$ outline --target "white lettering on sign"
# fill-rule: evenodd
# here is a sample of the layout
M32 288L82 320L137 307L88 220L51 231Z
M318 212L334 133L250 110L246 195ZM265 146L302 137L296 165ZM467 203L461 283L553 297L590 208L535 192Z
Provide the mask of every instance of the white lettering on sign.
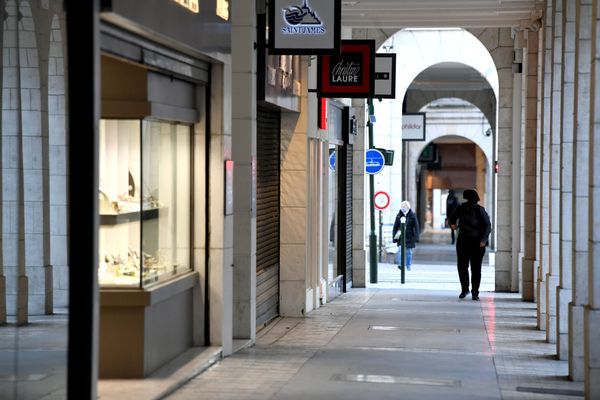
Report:
M403 114L402 119L402 140L418 140L420 141L425 140L426 134L425 130L426 126L426 122L425 115L421 113L414 114Z
M332 83L360 83L361 64L352 61L346 62L341 60L333 67L332 72L332 77L331 79Z
M197 0L172 0L187 9L195 13L199 13L199 1Z
M322 35L326 33L326 30L319 16L316 11L312 9L307 0L304 0L302 5L292 6L282 9L283 17L286 25L281 28L282 34L293 35Z

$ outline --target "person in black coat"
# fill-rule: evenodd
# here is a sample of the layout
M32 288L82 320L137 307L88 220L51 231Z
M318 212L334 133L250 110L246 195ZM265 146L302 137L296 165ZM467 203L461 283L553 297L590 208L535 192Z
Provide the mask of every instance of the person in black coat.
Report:
M459 205L459 203L458 199L455 194L455 191L451 189L447 197L446 202L446 223L449 224L448 219L449 217ZM455 231L450 225L451 233L451 244L455 244Z
M482 261L491 231L491 225L489 217L484 208L477 204L480 199L476 191L468 189L463 192L463 197L467 200L462 204L450 215L449 220L452 229L458 229L458 236L456 241L457 263L457 267L462 290L459 296L462 300L469 292L469 274L468 269L470 263L471 269L471 276L472 280L471 287L472 300L479 301L479 289L481 278L481 267Z
M401 218L405 216L406 220L405 234L406 236L405 240L406 246L406 269L409 270L412 264L412 249L416 247L416 242L419 242L420 229L416 214L411 210L409 201L401 201L400 210L396 217L392 234L394 239L392 240L399 246L398 250L398 254L401 254L401 246L403 240L401 236Z

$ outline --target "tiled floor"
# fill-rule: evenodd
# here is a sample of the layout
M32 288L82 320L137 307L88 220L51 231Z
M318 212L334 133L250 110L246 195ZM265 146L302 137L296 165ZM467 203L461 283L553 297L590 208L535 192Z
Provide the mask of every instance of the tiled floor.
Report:
M401 285L399 269L394 264L378 264L378 284L370 284L364 289L354 289L302 318L279 318L259 332L256 344L215 363L169 397L176 400L189 399L406 399L431 400L474 399L534 400L583 399L583 385L567 380L567 362L555 360L556 345L545 342L545 332L537 330L535 304L522 302L517 294L494 293L493 257L483 266L481 302L457 299L459 287L456 271L454 248L444 236L425 237L415 251L413 269L406 273L406 282ZM0 399L65 399L66 337L67 314L50 317L37 317L30 326L19 328L11 325L0 328ZM187 361L191 368L166 370L163 375L136 381L100 381L100 398L115 399L151 399L186 380L177 378L177 373L200 370L197 355ZM16 346L21 350L18 355L13 350Z
M583 399L582 384L567 381L567 363L553 358L555 346L545 342L544 333L536 330L535 304L522 302L516 294L482 293L480 302L458 300L455 292L426 290L366 288L353 290L315 311L305 318L280 318L260 332L255 346L239 352L219 362L172 395L170 399L438 399Z

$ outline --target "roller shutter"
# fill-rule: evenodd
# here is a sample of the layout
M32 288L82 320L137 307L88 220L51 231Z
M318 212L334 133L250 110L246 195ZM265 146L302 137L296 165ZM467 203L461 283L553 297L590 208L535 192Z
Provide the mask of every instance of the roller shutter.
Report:
M279 250L280 234L280 112L259 107L257 111L257 196L256 200L257 224L256 263L257 284L256 293L256 325L260 327L279 315L279 270L280 254Z
M352 243L353 225L352 217L353 213L352 202L352 193L353 173L352 169L353 161L353 145L347 145L346 148L347 156L346 154L347 162L346 168L345 197L346 204L345 233L346 240L345 247L346 257L345 261L346 275L346 284L344 287L344 291L348 287L352 287L352 268L353 262L352 253L353 241Z
M340 146L338 151L339 157L338 192L338 205L339 215L343 217L338 220L337 275L343 275L343 291L346 292L348 287L352 286L352 160L352 145L347 145Z

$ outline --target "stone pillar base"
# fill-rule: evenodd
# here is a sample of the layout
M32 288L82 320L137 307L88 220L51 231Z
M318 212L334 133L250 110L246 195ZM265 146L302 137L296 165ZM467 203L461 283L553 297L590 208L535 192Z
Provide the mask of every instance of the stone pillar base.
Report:
M5 325L7 322L6 296L6 277L2 275L1 277L0 275L0 325Z
M534 269L534 260L531 260L523 258L522 261L522 285L522 299L525 301L529 301L531 302L535 300L535 292Z
M353 264L352 287L355 288L366 288L366 268L365 270L367 264L366 260L367 254L364 249L353 249Z
M570 350L569 349L569 305L572 299L572 289L566 289L561 287L557 287L556 292L558 308L557 309L557 355L560 360L568 360Z
M17 325L24 325L28 323L28 276L18 276L18 284L17 307Z
M546 318L546 339L548 343L556 344L558 334L557 332L557 288L559 284L559 275L546 274L546 311L547 309Z
M600 341L600 310L586 307L584 310L584 331L585 377L585 399L600 399L600 346L597 345Z
M538 328L543 331L545 331L547 327L547 323L546 300L546 282L540 279L538 282L538 289L537 287L538 292L537 296L538 300Z
M574 381L584 381L585 374L584 353L584 306L569 304L569 354L568 358L569 362L569 377Z
M45 281L45 315L49 315L53 314L53 269L52 265L44 265Z

